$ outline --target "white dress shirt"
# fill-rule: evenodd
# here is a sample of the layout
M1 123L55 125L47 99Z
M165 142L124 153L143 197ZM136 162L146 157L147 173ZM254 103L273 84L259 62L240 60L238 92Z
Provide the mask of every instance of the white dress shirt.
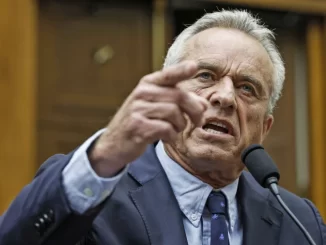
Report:
M182 212L184 215L183 221L188 244L195 245L210 245L210 215L205 206L208 195L212 191L212 187L201 181L186 171L166 154L162 142L159 142L156 148L157 155L167 175ZM87 155L87 150L105 129L99 131L91 137L76 150L68 164L62 172L64 190L71 208L76 212L81 214L98 205L111 194L120 179L128 171L128 166L116 176L112 178L102 178L97 175L92 168ZM228 202L228 209L230 220L228 223L229 233L230 245L242 245L242 228L238 213L237 201L235 197L239 180L236 181L220 190L226 195Z
M238 179L232 183L218 190L213 188L188 172L168 156L164 149L163 143L160 141L156 147L156 153L166 173L181 210L184 214L183 221L188 244L193 245L210 245L211 227L211 215L205 206L208 196L211 191L219 191L223 192L227 199L228 203L228 215L230 220L227 222L230 245L242 245L243 233L236 196L238 185Z
M96 133L85 142L76 150L68 164L63 171L63 186L71 208L77 213L82 214L91 208L95 207L111 194L119 180L128 169L128 166L116 176L112 178L102 178L97 175L92 168L88 158L87 151L91 145L100 135L105 129L103 129Z

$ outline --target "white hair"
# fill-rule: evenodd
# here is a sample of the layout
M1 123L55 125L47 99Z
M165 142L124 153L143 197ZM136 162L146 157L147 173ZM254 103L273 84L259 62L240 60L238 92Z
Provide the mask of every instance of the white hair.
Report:
M261 23L260 19L254 17L246 11L242 10L235 10L231 11L225 10L215 12L206 14L194 23L182 31L168 50L164 63L164 67L179 63L183 58L186 41L198 33L207 29L217 27L237 29L251 36L261 43L267 52L274 66L274 72L272 80L273 82L273 86L268 108L268 112L272 113L277 101L280 98L285 78L285 67L281 56L274 42L275 38L273 31L267 28Z

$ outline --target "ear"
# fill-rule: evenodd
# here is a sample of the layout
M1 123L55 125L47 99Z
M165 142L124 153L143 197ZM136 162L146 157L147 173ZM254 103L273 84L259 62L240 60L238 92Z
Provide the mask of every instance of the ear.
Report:
M263 124L262 141L264 141L264 140L270 131L270 130L272 127L274 120L274 119L273 115L269 114L267 116L266 114Z

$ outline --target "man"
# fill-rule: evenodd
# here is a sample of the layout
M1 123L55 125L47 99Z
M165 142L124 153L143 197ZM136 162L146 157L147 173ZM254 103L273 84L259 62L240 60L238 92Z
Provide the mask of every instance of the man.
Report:
M222 11L205 15L194 24L183 31L169 49L163 70L143 77L106 128L93 136L75 151L67 155L55 155L43 164L32 183L25 187L2 217L0 223L0 245L29 244L93 244L124 245L131 244L180 245L219 244L240 245L277 244L286 245L309 244L302 233L269 192L258 185L249 173L243 171L244 166L240 158L241 152L252 143L262 143L273 125L272 111L281 93L284 80L284 64L273 42L273 33L247 12L237 11ZM281 195L290 208L307 229L317 244L326 244L326 228L315 206L310 202L281 189Z

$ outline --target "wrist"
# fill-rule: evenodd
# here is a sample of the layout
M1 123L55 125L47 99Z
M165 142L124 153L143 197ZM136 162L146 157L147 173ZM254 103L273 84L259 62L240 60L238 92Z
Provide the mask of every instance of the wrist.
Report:
M105 147L101 144L98 142L94 142L94 144L88 149L87 153L90 164L93 169L98 176L104 178L108 178L116 176L125 166L127 164L123 162L120 157L114 156L113 152L108 152L109 150L107 149L113 149L110 147Z

